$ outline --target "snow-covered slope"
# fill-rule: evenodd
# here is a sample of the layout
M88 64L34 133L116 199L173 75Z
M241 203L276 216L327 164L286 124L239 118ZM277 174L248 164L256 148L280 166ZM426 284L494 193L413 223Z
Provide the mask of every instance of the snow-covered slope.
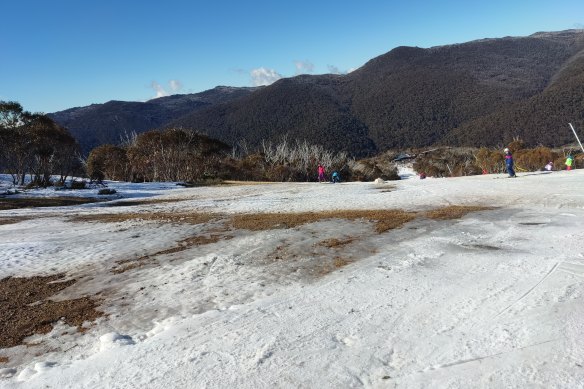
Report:
M513 180L494 175L446 179L412 179L380 185L370 183L245 185L205 188L177 189L156 197L157 203L128 207L97 204L74 207L0 211L0 217L28 218L20 223L0 225L0 278L64 272L80 281L60 294L60 298L101 292L102 308L108 315L82 335L60 323L49 333L26 340L32 345L0 350L0 357L10 358L0 369L0 387L12 388L327 387L584 387L584 171L531 173ZM458 220L440 221L419 217L399 229L377 234L373 223L362 220L327 219L287 229L256 231L226 228L220 218L201 224L186 224L180 220L160 221L71 222L71 217L123 213L165 214L220 213L224 216L246 213L316 212L342 209L363 210L396 209L419 212L450 205L483 205L497 208L472 213ZM146 256L153 260L146 265L117 274L111 272L117 262ZM171 251L192 236L207 236L206 242ZM330 247L322 244L332 239L342 243ZM346 266L326 267L335 260Z

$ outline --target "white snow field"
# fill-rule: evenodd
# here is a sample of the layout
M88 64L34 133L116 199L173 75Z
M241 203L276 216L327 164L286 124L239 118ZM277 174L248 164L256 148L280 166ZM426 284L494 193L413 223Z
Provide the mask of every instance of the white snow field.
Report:
M64 274L79 281L53 299L97 295L106 314L81 333L61 322L49 333L26 338L26 345L0 350L0 388L330 388L361 387L382 388L584 388L584 169L570 172L526 173L513 180L501 175L419 180L415 177L397 182L324 184L296 183L227 186L166 190L152 184L155 203L112 207L105 203L77 206L0 211L0 218L23 218L17 223L0 225L0 277ZM451 220L438 221L421 216L397 229L377 234L374 222L364 220L328 219L297 226L254 231L224 227L225 217L238 214L393 209L421 212L450 205L476 205L494 207ZM221 213L223 217L200 224L187 224L178 219L73 222L73 216L129 213L153 214ZM114 274L117 262L149 255L147 264ZM148 192L148 185L109 184L124 196L135 188ZM194 235L208 238L204 242L169 251ZM322 244L336 238L338 245Z

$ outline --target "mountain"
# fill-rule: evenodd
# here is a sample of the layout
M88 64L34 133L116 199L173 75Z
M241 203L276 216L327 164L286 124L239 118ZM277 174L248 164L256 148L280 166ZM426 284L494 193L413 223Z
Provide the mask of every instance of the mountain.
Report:
M424 49L415 47L399 47L370 61L356 71L344 76L300 76L279 81L246 97L189 114L170 124L205 129L210 136L229 142L245 137L252 145L264 138L276 138L286 133L292 137L320 142L332 148L346 150L360 156L391 148L428 146L435 144L470 145L475 146L503 144L516 136L522 136L528 144L541 144L541 134L549 134L545 138L546 144L558 145L572 140L570 131L558 132L559 127L566 129L568 121L584 124L584 111L580 103L584 97L581 67L584 45L584 33L581 29L553 33L537 33L527 37L512 37L479 40L466 43Z
M55 117L57 121L78 134L77 128L84 126L85 134L104 134L135 129L123 121L120 111L130 110L124 104L140 104L140 111L136 107L131 122L140 125L139 129L158 126L178 126L198 130L228 143L244 139L252 146L259 146L263 139L274 140L286 135L291 139L309 140L335 150L345 150L357 156L368 155L391 148L421 147L437 144L481 146L502 145L518 135L529 145L544 144L553 146L572 141L572 135L567 126L570 121L580 128L584 127L584 30L569 30L558 32L540 32L527 37L510 37L478 40L465 43L427 48L399 47L371 60L360 68L346 75L304 75L282 79L269 86L244 93L216 103L186 106L181 110L159 112L157 108L138 103L109 102L91 115L78 115L74 128ZM104 122L124 124L103 126Z
M103 104L94 104L89 106L73 108L47 115L58 123L69 129L72 135L76 137L85 153L89 152L92 148L105 143L118 144L122 138L134 132L139 133L164 126L171 121L186 114L195 112L205 107L223 103L249 94L258 88L241 87L241 88L220 86L213 89L194 94L175 95L153 99L145 102L110 101Z

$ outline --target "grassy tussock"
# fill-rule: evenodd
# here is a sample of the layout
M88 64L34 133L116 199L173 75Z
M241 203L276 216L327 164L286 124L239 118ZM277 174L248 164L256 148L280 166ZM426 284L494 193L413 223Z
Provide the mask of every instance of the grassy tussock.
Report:
M125 213L105 214L83 215L74 217L70 220L74 222L92 222L117 223L136 220L160 222L161 223L175 223L196 224L200 224L208 222L219 217L215 214L209 213L179 213L165 212L143 213L134 213L129 212Z
M29 217L12 217L8 218L6 217L4 218L0 218L0 225L16 224L17 223L32 219Z
M356 239L354 238L349 238L343 239L332 238L321 241L317 245L329 248L340 247L351 243Z
M336 211L314 212L286 213L278 213L242 214L233 216L231 223L232 227L236 229L245 229L255 231L259 231L280 228L293 228L302 225L328 219L340 219L355 220L362 219L372 221L376 223L376 232L381 233L399 227L415 218L415 213L398 210L334 210Z
M90 203L98 202L103 200L94 198L74 197L53 197L41 198L43 197L35 198L23 198L5 197L0 199L0 210L8 210L26 208L48 207L80 205Z
M469 213L481 211L494 209L493 207L479 206L458 206L454 205L452 206L448 206L426 212L424 215L425 216L431 219L440 220L448 220L457 219L461 218Z
M0 329L0 348L8 348L23 344L25 338L34 334L49 333L52 329L54 323L60 320L81 330L84 321L93 321L104 314L96 309L97 303L93 299L86 297L61 301L53 301L48 298L76 282L75 280L61 281L64 275L59 274L45 277L40 276L28 277L9 277L0 280Z

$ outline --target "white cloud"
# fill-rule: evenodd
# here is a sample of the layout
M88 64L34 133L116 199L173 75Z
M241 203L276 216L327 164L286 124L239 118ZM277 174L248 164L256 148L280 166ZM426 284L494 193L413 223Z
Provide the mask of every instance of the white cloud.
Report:
M327 66L329 73L334 74L348 74L359 68L351 68L345 71L340 70L339 68L333 65L327 65Z
M165 97L170 95L175 94L182 90L183 86L179 80L170 80L168 83L168 88L166 88L162 85L155 81L151 81L151 88L155 91L156 95L153 98Z
M250 72L251 77L253 86L264 86L269 85L278 80L284 77L275 71L275 70L262 67L254 69Z
M314 69L314 64L313 64L309 61L294 61L294 62L296 69L296 73L297 75L302 74L306 74L313 73Z
M336 74L340 74L342 73L339 68L333 65L327 65L327 66L329 73Z
M178 80L171 80L170 79L169 84L171 91L176 93L180 91L182 88L182 83Z

